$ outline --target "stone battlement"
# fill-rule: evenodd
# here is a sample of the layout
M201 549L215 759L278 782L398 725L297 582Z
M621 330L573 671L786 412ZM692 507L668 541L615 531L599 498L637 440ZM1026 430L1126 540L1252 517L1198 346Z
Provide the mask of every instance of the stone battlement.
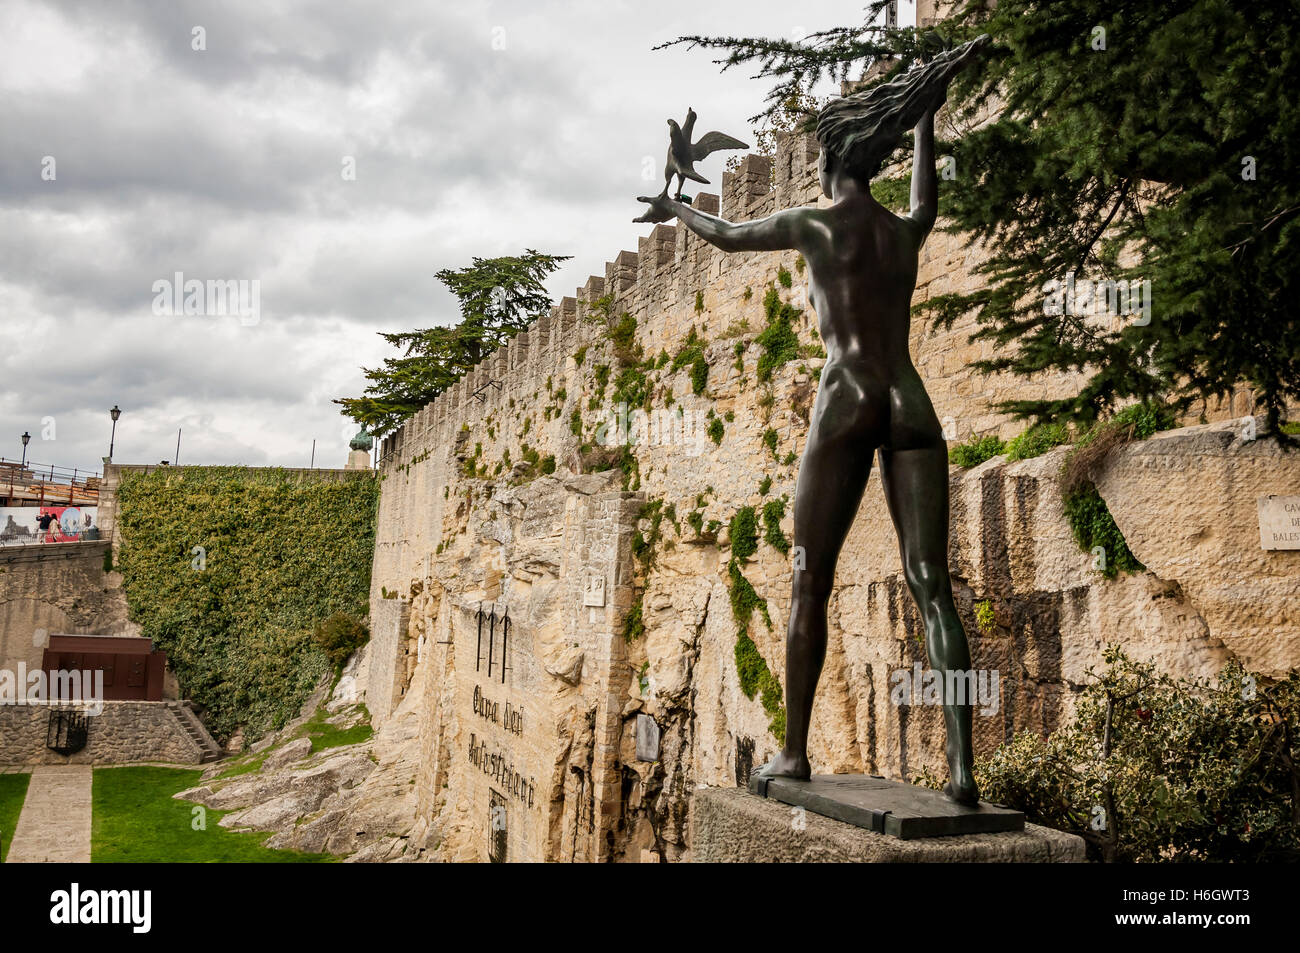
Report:
M524 392L566 372L566 363L579 348L601 342L606 328L604 320L591 320L594 304L607 295L611 296L609 315L632 314L649 351L649 344L668 346L688 332L658 319L694 307L696 293L727 279L755 257L769 257L768 253L727 254L682 228L661 223L639 240L637 252L622 250L604 265L604 275L590 275L585 283L530 326L487 357L453 387L426 406L380 444L380 458L390 466L418 454L420 450L452 440L461 424L499 409L511 391ZM782 136L776 158L752 154L744 156L736 170L723 173L721 196L704 192L695 197L696 208L737 222L763 217L780 208L815 203L819 192L816 171L818 147L814 136Z

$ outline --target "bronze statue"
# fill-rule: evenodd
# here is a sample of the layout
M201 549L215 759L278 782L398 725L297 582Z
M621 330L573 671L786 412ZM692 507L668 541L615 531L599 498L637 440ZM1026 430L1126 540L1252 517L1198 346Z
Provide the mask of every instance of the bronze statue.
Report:
M806 565L794 572L786 673L787 731L783 752L758 771L766 775L805 779L810 776L807 742L813 698L826 653L827 607L838 557L868 480L873 455L878 449L883 488L900 543L905 576L923 617L930 665L944 673L970 670L969 646L953 600L948 564L949 500L947 447L936 414L909 353L910 304L917 276L918 254L936 219L938 194L933 145L933 119L952 77L988 39L982 37L940 55L898 79L831 102L818 118L820 184L831 205L783 210L755 222L732 223L661 196L639 198L651 207L640 220L662 222L677 217L694 232L724 251L798 250L809 264L809 296L827 352L797 482L794 512L794 542L806 555ZM950 778L944 793L961 804L979 801L973 769L971 706L944 694L944 715ZM869 183L909 127L915 136L910 214L896 217L872 196Z

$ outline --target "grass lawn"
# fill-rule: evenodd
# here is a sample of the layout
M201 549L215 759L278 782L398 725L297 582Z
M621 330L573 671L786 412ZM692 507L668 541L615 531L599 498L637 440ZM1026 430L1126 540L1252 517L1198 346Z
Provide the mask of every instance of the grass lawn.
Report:
M95 769L93 779L92 861L98 863L129 862L239 862L268 863L329 862L335 859L330 855L264 848L267 832L234 832L217 826L223 813L206 808L205 829L196 830L195 803L171 799L173 794L199 784L200 770L139 766ZM0 818L5 800L0 796ZM12 776L0 776L1 783Z
M313 754L329 748L354 744L368 740L373 734L373 729L369 722L369 714L362 705L362 710L365 714L365 719L349 728L344 729L328 723L326 719L331 716L322 705L306 723L300 733L310 738Z
M323 705L292 734L274 746L257 753L246 753L228 761L224 770L215 776L215 780L226 780L242 775L260 771L271 753L278 750L290 741L303 737L311 740L311 753L315 754L331 748L364 742L373 736L374 731L369 722L370 716L364 706L359 706L363 719L349 728L341 728L328 722L332 714Z
M30 774L2 774L0 778L0 863L7 854L25 798L30 778Z

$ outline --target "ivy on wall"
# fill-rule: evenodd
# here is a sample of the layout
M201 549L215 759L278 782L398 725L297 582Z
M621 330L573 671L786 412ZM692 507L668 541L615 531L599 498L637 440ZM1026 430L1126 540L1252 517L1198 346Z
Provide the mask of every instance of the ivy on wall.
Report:
M312 639L314 626L336 613L367 616L379 481L364 473L342 480L323 480L285 470L232 467L189 467L124 473L118 491L118 521L122 541L119 559L130 616L168 657L184 695L202 707L204 721L215 736L225 740L241 727L250 741L292 719L331 663Z

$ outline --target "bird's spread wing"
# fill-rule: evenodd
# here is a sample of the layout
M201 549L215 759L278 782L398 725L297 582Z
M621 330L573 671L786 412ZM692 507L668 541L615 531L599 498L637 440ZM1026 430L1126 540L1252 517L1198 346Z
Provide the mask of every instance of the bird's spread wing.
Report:
M693 161L699 161L713 152L728 149L748 149L749 147L746 143L720 132L714 131L706 134L693 144L691 152Z

